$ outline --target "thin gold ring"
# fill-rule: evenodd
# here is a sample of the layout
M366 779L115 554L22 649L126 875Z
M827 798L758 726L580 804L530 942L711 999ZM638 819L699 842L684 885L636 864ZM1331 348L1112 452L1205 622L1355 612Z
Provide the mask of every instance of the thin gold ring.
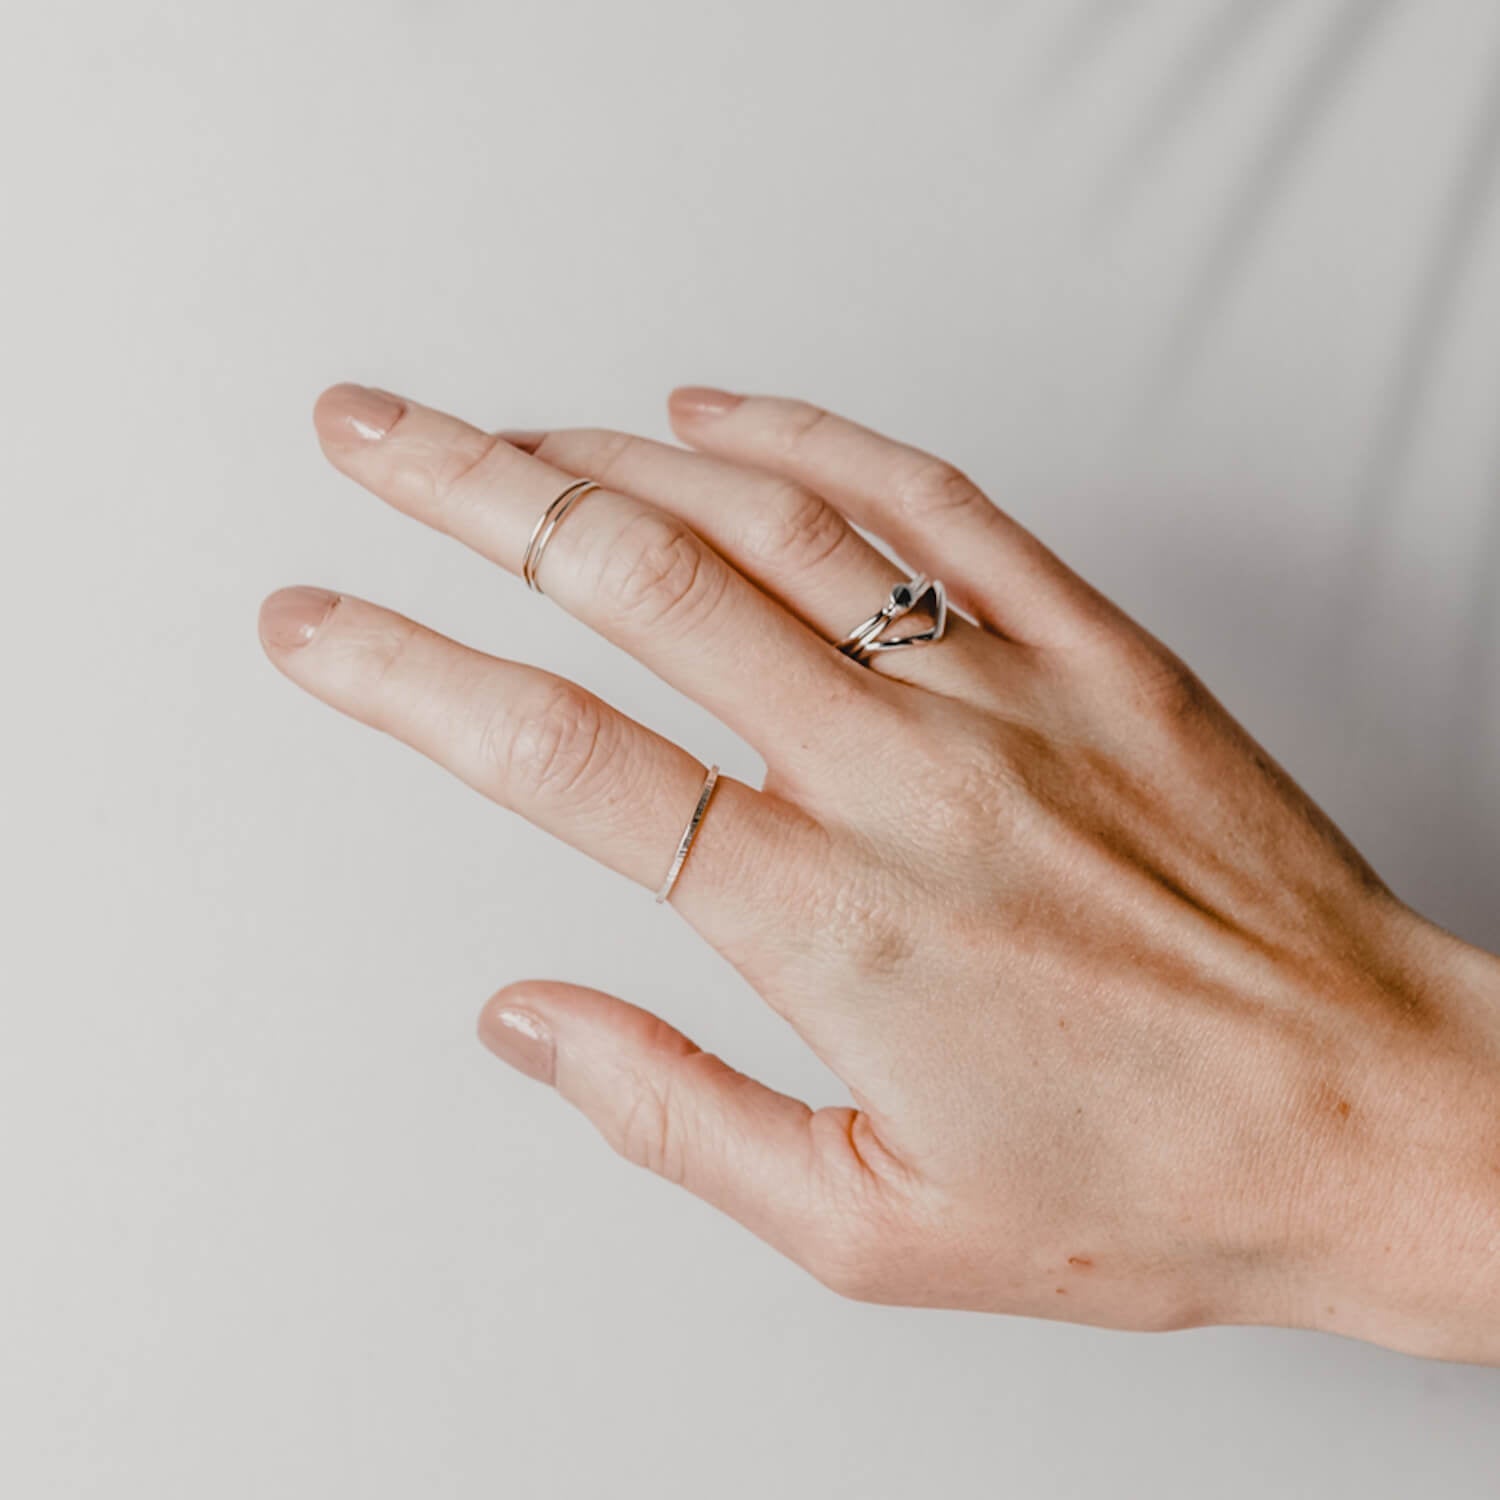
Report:
M656 903L661 904L668 899L676 883L703 822L720 774L719 765L711 765L708 769L693 812L679 840L671 865L663 882L655 897Z
M538 571L545 549L568 511L588 492L599 487L597 483L586 478L573 481L554 498L538 519L532 530L522 559L521 576L530 589L539 594L543 592L538 579Z

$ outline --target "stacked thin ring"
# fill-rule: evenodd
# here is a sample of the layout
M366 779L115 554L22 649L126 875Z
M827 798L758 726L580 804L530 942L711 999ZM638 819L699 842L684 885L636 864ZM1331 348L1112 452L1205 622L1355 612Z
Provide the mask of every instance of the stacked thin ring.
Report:
M539 594L543 592L538 579L538 571L545 549L568 511L589 491L600 488L595 481L585 478L572 482L549 504L537 521L529 537L521 565L521 576L530 589Z

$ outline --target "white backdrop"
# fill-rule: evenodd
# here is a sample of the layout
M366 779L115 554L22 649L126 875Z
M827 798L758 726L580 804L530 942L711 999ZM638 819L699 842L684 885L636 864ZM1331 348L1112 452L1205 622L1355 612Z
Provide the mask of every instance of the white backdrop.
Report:
M664 436L664 392L690 380L809 396L948 454L1178 648L1322 800L1406 898L1467 937L1500 948L1500 611L1500 9L1488 0L927 0L922 4L413 0L37 0L7 8L0 37L3 732L4 1023L0 1070L0 1490L19 1499L530 1496L1493 1496L1500 1467L1500 1372L1438 1366L1311 1334L1214 1330L1152 1339L998 1318L872 1310L840 1302L707 1209L615 1161L579 1117L484 1054L471 1035L478 1004L510 977L567 976L653 1006L746 1069L826 1101L835 1086L671 913L284 683L259 655L255 606L277 584L308 581L366 594L478 645L564 670L742 776L756 767L724 731L510 579L385 509L322 465L308 419L316 391L340 377L377 382L495 425L606 423Z

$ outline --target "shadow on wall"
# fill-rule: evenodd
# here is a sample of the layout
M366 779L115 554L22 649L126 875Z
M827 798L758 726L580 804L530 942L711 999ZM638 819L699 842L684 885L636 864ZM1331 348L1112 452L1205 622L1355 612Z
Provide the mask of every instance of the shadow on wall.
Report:
M1103 188L1098 227L1106 230L1150 175L1173 140L1192 127L1194 112L1210 103L1214 89L1230 71L1237 60L1247 55L1264 24L1283 11L1287 0L1259 0L1259 4L1238 0L1221 0L1197 30L1158 87L1139 124L1122 149L1117 166Z
M1151 575L1165 591L1193 578L1198 597L1213 601L1185 654L1191 666L1199 655L1230 661L1252 649L1261 669L1249 668L1236 706L1262 741L1336 818L1402 898L1470 942L1500 953L1500 765L1479 763L1479 751L1493 731L1473 699L1466 714L1438 726L1412 697L1411 684L1448 682L1456 677L1451 634L1438 630L1411 635L1397 673L1349 673L1343 631L1332 611L1317 606L1325 582L1315 561L1289 569L1287 551L1268 536L1260 550L1242 545L1228 551L1206 530L1176 530L1153 546Z
M1063 90L1077 74L1102 54L1116 34L1142 10L1141 0L1083 0L1066 19L1039 74L1035 94L1038 99L1051 98Z
M1290 81L1271 128L1239 182L1196 273L1189 279L1179 313L1170 331L1154 394L1159 400L1181 386L1204 349L1217 318L1238 285L1321 123L1331 115L1342 93L1391 14L1394 0L1342 0L1295 78ZM1232 0L1232 9L1265 9L1264 0ZM1254 36L1241 27L1241 37ZM1183 115L1178 128L1189 123Z
M1305 664L1285 707L1322 723L1336 704L1337 728L1352 742L1390 750L1367 794L1387 815L1385 830L1423 877L1422 901L1442 904L1446 918L1471 939L1500 950L1500 782L1489 739L1500 694L1500 611L1495 584L1500 564L1500 442L1479 503L1483 517L1456 653L1453 640L1417 643L1403 670L1453 685L1444 723L1412 724L1413 709L1395 676L1352 671L1382 568L1400 565L1384 555L1401 506L1415 503L1402 481L1424 421L1437 374L1474 276L1495 259L1485 253L1500 204L1500 7L1494 8L1490 57L1479 70L1471 128L1447 170L1442 210L1433 218L1425 259L1404 314L1354 483L1354 521L1334 607L1306 613L1329 623L1322 638L1285 643L1288 656ZM1396 13L1396 0L1330 0L1328 19L1286 86L1281 106L1242 175L1197 267L1189 275L1141 416L1158 419L1192 374L1317 136ZM1100 191L1097 227L1104 232L1143 186L1174 139L1189 131L1222 82L1252 54L1269 21L1289 12L1285 0L1223 0L1201 12ZM1041 71L1041 93L1056 96L1086 64L1096 63L1141 9L1135 1L1083 0L1071 13ZM1213 585L1230 610L1253 615L1257 599L1277 598L1289 585L1283 558L1234 556L1231 568L1215 549L1212 555L1177 559Z

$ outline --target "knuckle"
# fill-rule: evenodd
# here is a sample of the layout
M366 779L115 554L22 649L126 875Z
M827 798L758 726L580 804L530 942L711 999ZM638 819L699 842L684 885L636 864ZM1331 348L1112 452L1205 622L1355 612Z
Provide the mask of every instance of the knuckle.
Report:
M852 534L842 516L822 498L798 484L776 485L757 510L746 541L746 549L754 557L783 566L790 564L799 569L813 569L825 563Z
M1148 649L1131 653L1124 672L1131 696L1149 720L1169 728L1197 723L1208 714L1214 701L1206 686L1182 661L1163 649Z
M610 718L600 701L572 683L560 681L550 686L540 703L517 716L513 708L489 717L482 731L481 753L485 764L493 766L508 792L530 798L571 796L596 775L606 753Z
M641 1079L617 1119L611 1137L612 1147L626 1160L680 1186L686 1178L686 1154L672 1099L671 1086L663 1079Z
M839 953L858 977L866 979L887 978L905 968L916 954L916 938L881 876L874 873L846 874L845 878L821 886L804 895L803 917L810 917L822 945Z
M928 847L943 851L944 860L987 860L1015 823L1018 797L1026 790L1020 766L1031 759L1030 749L1040 746L1040 736L1018 725L972 724L954 721L935 737L930 729L908 735L899 764L910 785L921 787L918 813Z
M369 631L360 633L349 642L360 696L378 709L383 702L391 697L402 666L418 638L418 628L411 621L392 616Z
M783 453L791 454L806 446L830 418L829 412L810 403L798 401L787 401L781 407L775 427L775 441Z
M431 505L438 510L446 509L464 494L472 482L486 467L499 450L508 447L497 433L478 434L472 443L449 443L442 446L426 460L425 469Z
M1016 792L1013 768L996 764L998 757L980 751L945 780L934 782L926 811L928 838L951 859L977 860L991 855L996 839L1014 825Z
M707 554L698 538L682 522L656 511L644 511L627 523L609 546L598 569L597 592L616 614L650 627L704 602L709 588L706 577Z
M610 484L626 454L636 445L637 441L631 434L606 429L582 428L548 433L537 447L536 455L571 472L585 473L597 483Z
M980 490L964 472L948 461L924 454L903 474L897 477L895 500L902 511L912 518L922 520L988 503Z

